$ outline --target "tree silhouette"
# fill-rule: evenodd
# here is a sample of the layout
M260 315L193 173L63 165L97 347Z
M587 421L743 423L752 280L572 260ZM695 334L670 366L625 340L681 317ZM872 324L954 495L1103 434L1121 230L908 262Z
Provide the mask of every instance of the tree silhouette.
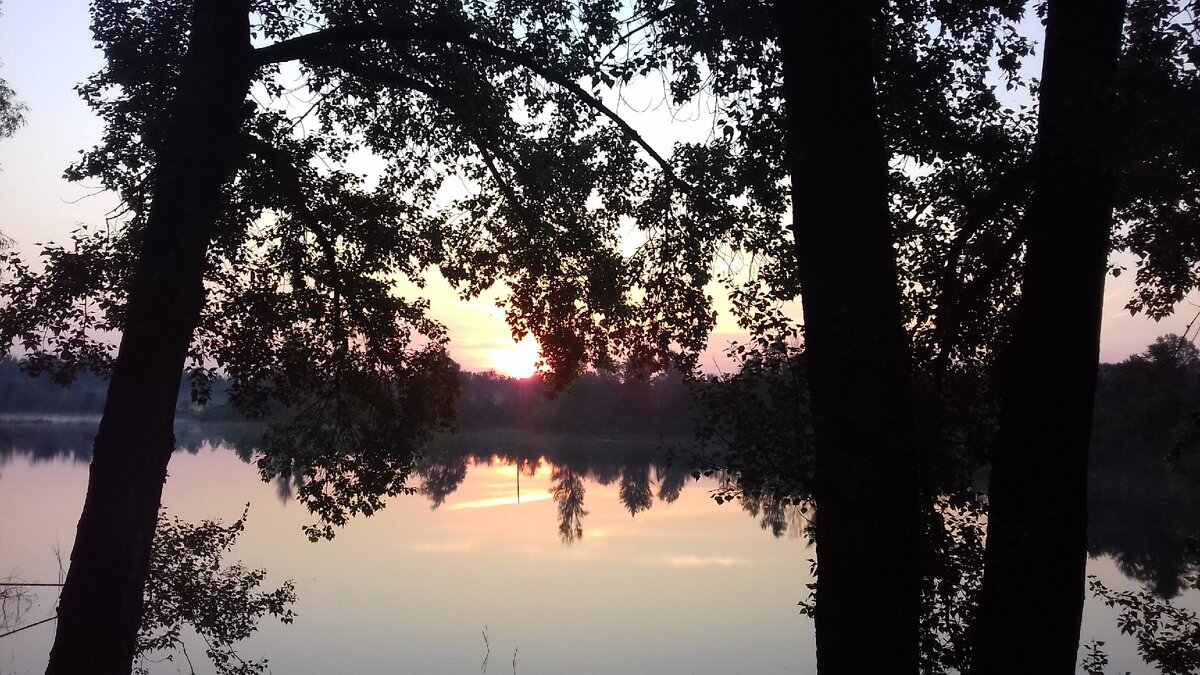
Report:
M1048 3L1037 139L1033 155L1035 176L1032 197L1025 214L1026 247L1020 304L1017 315L997 445L993 453L989 494L988 535L979 622L972 673L1075 672L1083 607L1087 528L1087 464L1098 362L1103 295L1117 175L1111 143L1115 95L1114 82L1121 42L1125 2L1091 3L1053 0Z
M15 93L3 78L0 78L0 138L5 138L10 136L21 126L25 123L24 114L27 110L26 106L17 100ZM6 240L0 234L0 248Z
M1012 0L935 3L636 2L623 20L608 3L287 3L97 1L93 21L108 64L81 89L108 124L103 142L70 171L120 192L130 218L114 238L81 231L70 246L45 249L46 272L34 272L14 255L0 290L0 340L20 342L31 367L67 381L82 369L113 369L50 671L127 670L157 502L171 449L171 419L184 365L198 400L207 398L216 363L232 378L231 401L256 414L281 404L296 417L270 435L264 475L304 476L301 495L322 520L310 533L323 537L354 513L371 513L408 486L414 453L434 430L450 426L458 374L445 353L446 331L425 316L426 303L395 297L390 279L413 280L432 264L469 294L504 280L513 333L538 337L558 388L590 362L609 368L624 356L632 373L693 366L716 321L706 286L715 279L731 286L735 314L763 354L803 339L801 399L811 414L812 465L822 566L817 597L818 658L823 672L860 672L882 657L904 673L919 669L920 542L935 490L958 469L943 462L967 447L960 430L990 425L986 383L1007 370L1011 392L1028 391L1050 373L1064 373L1061 463L1036 481L1042 495L1059 479L1074 487L1052 498L1070 535L1029 549L1062 560L1060 582L1079 560L1079 458L1086 441L1094 313L1107 245L1098 243L1107 203L1124 226L1113 243L1137 254L1139 289L1130 309L1159 315L1197 283L1199 248L1190 245L1197 206L1196 21L1165 0L1132 1L1125 50L1112 78L1049 78L1038 91L1049 102L1112 83L1121 125L1101 158L1051 120L1062 112L1005 107L996 80L1035 99L1020 66L1032 45L1020 32L1022 3ZM669 164L593 93L662 71L674 104L707 94L715 104L711 139L676 146ZM291 118L285 104L261 105L247 92L286 97L278 66L296 60L313 96L310 112ZM1093 238L1077 264L1053 270L1065 227L1029 229L1058 213ZM1037 316L1069 329L1072 357L1041 367ZM376 184L344 168L339 161L364 148L392 160ZM1037 416L1008 397L1000 447L1016 447L1014 429ZM1001 486L1031 473L1020 454L999 452ZM1076 213L1064 206L1073 168L1093 177ZM635 221L646 241L623 257L616 232ZM462 177L470 190L447 208L439 200L449 176ZM754 261L717 279L713 260L727 253ZM1071 620L1056 621L1054 657L1065 663ZM780 307L799 295L806 306L803 333ZM122 331L116 362L94 329ZM1014 532L1029 524L1030 505L1018 503ZM1052 30L1049 42L1071 52L1071 42ZM977 399L946 404L975 386ZM963 422L959 410L976 411L982 422ZM1004 637L988 644L1022 652Z
M603 335L620 329L626 300L609 230L629 210L630 177L651 172L634 148L662 158L579 83L623 27L604 2L549 8L540 2L467 7L436 2L411 5L180 0L168 2L96 2L92 24L108 63L80 89L107 124L103 142L69 171L70 177L96 179L122 196L128 218L115 234L78 232L69 248L48 246L42 273L11 256L1 294L0 342L17 341L29 356L29 367L67 381L83 369L111 370L111 384L93 455L89 489L63 594L49 672L129 672L158 502L173 443L174 399L185 365L197 400L204 401L217 364L232 379L231 400L243 410L262 415L276 402L295 412L292 420L270 432L261 469L266 476L304 476L299 495L321 519L309 535L328 536L348 517L381 509L387 497L406 491L414 451L437 429L450 426L457 386L443 327L425 317L426 304L392 294L394 277L415 280L434 263L470 294L507 278L514 331L538 335L548 362L567 377L586 360L610 361ZM304 121L248 95L254 85L275 99L285 95L277 64L298 60L316 101L310 134L296 133ZM342 167L324 170L362 147L393 159L376 186ZM453 175L475 187L447 210L438 205L440 187ZM114 359L95 331L119 330L123 338ZM588 205L592 193L603 198L599 209Z
M1037 500L1021 497L1015 530L1029 530L1047 498L1062 515L1060 533L1026 549L1062 562L1057 590L1032 596L1056 610L1034 613L1056 627L1044 633L1060 669L1073 668L1077 620L1054 612L1081 602L1083 546L1079 512L1095 359L1095 331L1112 211L1123 225L1113 243L1138 255L1138 291L1130 310L1160 313L1197 285L1191 234L1197 211L1196 120L1176 117L1195 103L1197 25L1183 2L1133 2L1118 67L1119 10L1065 22L1096 30L1094 67L1033 90L1019 67L1033 46L1021 33L1021 2L859 3L826 8L787 4L775 15L769 3L694 3L686 11L651 2L661 17L646 52L678 69L671 92L681 101L702 89L716 100L712 141L676 152L682 176L701 165L726 177L714 188L731 209L691 209L679 228L661 233L663 257L691 255L686 262L662 262L676 284L694 283L697 269L723 246L754 257L743 282L732 272L734 304L744 327L763 338L753 351L765 355L799 334L779 309L798 293L805 303L803 372L812 412L818 510L817 535L823 567L816 617L820 666L835 673L864 671L877 656L857 649L864 641L879 646L899 670L916 671L912 567L888 568L887 600L853 599L852 581L878 577L871 546L893 532L905 532L899 552L918 538L911 488L936 493L992 443L995 383L1008 381L1007 445L1051 423L1062 463L1047 471L1017 459L1017 474L1037 481ZM1057 101L1076 97L1091 106L1079 127L1054 124ZM838 522L838 490L856 499L884 493L892 498ZM670 317L678 345L687 345L700 323L693 315ZM1052 30L1050 69L1066 53L1091 53ZM996 80L1030 98L1020 109L1000 102ZM791 177L794 235L785 229L786 202L776 190ZM855 542L846 561L820 539L826 524L829 538ZM1050 335L1070 336L1071 350L1033 348ZM1010 635L1002 640L1010 658L1035 658ZM1017 393L1034 391L1057 400L1022 407ZM1025 626L1012 612L999 622L1013 632ZM901 488L916 477L903 472L919 465L923 486ZM890 611L869 613L867 626L857 619L875 601ZM1116 113L1108 112L1105 93L1119 88ZM1026 575L1040 569L1032 554L1020 564ZM996 478L1001 494L1013 475L1002 468ZM1019 582L997 598L1017 603ZM788 56L789 38L794 40L803 57ZM1114 127L1103 126L1110 113L1124 122ZM1053 388L1033 384L1060 375ZM879 443L850 441L874 433ZM1025 446L1046 449L1049 438ZM1061 247L1077 233L1078 247ZM1057 481L1070 489L1050 495ZM1043 414L1062 408L1061 420Z
M138 661L133 671L139 675L148 675L147 660L174 660L177 651L184 648L180 633L186 624L204 640L206 653L220 675L251 675L268 671L267 659L247 661L237 654L234 644L252 635L262 617L269 614L288 625L294 618L295 588L290 579L272 591L258 590L265 578L265 570L248 568L239 562L224 566L222 556L231 550L243 530L249 509L248 504L240 518L227 526L218 521L185 522L159 514L151 560L149 582L145 590L146 608L137 639Z

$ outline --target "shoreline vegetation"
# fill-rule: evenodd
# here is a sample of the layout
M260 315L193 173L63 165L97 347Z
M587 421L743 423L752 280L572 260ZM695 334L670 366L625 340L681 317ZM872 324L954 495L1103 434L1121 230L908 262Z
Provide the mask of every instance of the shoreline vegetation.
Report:
M696 410L682 375L672 372L645 379L625 378L610 374L584 373L569 389L549 398L545 384L537 377L518 379L488 371L480 373L460 372L458 378L461 389L457 404L458 430L507 428L558 431L683 435L692 434ZM108 381L87 371L63 388L48 377L32 377L22 372L18 360L7 357L0 359L0 423L20 423L100 420ZM186 380L179 390L176 406L177 422L245 422L265 424L288 419L287 410L275 410L263 418L251 419L238 412L230 402L227 381L218 376L212 383L211 396L204 406L194 403Z
M694 433L701 412L683 378L674 373L646 380L590 373L552 399L538 379L518 380L493 373L460 373L459 426L457 432L437 434L423 449L413 471L414 486L435 508L460 486L471 466L499 462L531 477L548 463L558 475L591 478L603 484L619 484L622 504L634 515L658 501L673 501L693 473L689 461L700 448ZM1123 574L1142 585L1140 593L1112 591L1092 580L1092 594L1123 612L1121 621L1136 623L1194 588L1200 568L1200 440L1200 354L1191 343L1169 335L1122 363L1100 365L1090 466L1088 556L1109 556ZM100 411L88 408L106 382L87 375L68 388L22 374L16 361L0 362L0 467L14 454L29 455L33 462L66 459L88 462ZM235 416L219 381L207 407L193 406L186 388L181 390L175 428L177 452L195 453L225 447L250 464L270 419L247 420ZM795 529L786 507L766 501L741 504L777 537ZM571 513L559 525L565 543L582 535L582 499ZM279 482L281 496L292 496L299 483ZM51 400L42 412L21 409ZM1153 635L1139 642L1158 644Z
M1124 572L1168 599L1181 593L1200 566L1200 448L1200 353L1191 343L1169 335L1121 363L1100 365L1090 463L1089 509L1095 516L1089 538L1089 555L1112 554ZM518 380L493 373L460 373L459 430L438 435L424 448L417 472L459 476L469 462L505 461L524 467L540 460L616 479L624 465L667 467L680 479L690 471L688 462L703 445L696 442L695 428L702 413L682 377L673 373L644 381L588 372L566 391L550 399L537 379ZM61 458L89 462L105 381L85 374L68 388L60 388L47 378L28 378L14 359L0 360L0 464L9 454L28 454L35 462ZM248 421L234 414L219 381L207 407L192 406L187 389L181 389L175 431L178 451L195 453L206 447L226 446L251 463L270 419Z

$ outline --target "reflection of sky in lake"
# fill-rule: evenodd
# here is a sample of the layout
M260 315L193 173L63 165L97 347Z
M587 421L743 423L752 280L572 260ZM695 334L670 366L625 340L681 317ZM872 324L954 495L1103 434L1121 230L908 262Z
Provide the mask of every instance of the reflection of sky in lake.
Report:
M588 482L583 539L569 546L560 542L555 501L548 499L552 468L544 463L533 476L521 475L521 503L516 503L516 468L498 463L472 465L463 484L435 511L423 496L395 498L375 517L353 520L332 542L308 543L300 529L312 519L296 502L281 503L275 486L260 483L256 471L226 450L174 456L163 500L171 512L185 519L236 518L246 500L252 502L247 530L233 553L249 565L267 568L270 580L295 579L300 600L295 624L286 627L265 619L259 634L242 651L249 657L267 655L274 673L477 673L490 644L489 673L509 673L515 649L518 673L670 673L805 672L811 670L812 624L798 615L796 603L804 597L810 551L801 539L773 537L737 507L719 507L692 484L672 504L658 503L633 518L618 499L619 485ZM59 460L30 463L27 457L11 456L0 469L0 575L54 581L52 545L68 552L86 483L86 465ZM53 634L49 623L0 642L0 673L40 672ZM51 612L49 601L31 613L35 621ZM177 672L165 663L162 672Z
M174 456L163 500L172 513L186 520L236 519L246 501L252 502L247 529L230 559L269 570L268 583L294 578L300 599L296 623L287 627L265 618L258 634L239 651L249 658L268 656L274 673L477 673L489 651L487 673L510 673L515 649L518 673L812 673L812 627L795 606L807 594L809 549L801 538L775 538L737 506L717 506L707 495L708 484L686 483L675 502L654 498L652 506L632 518L621 494L641 482L620 477L648 475L654 495L679 475L660 475L661 457L636 459L631 467L607 456L636 456L630 445L611 439L490 437L481 447L507 448L524 459L518 485L517 466L487 453L473 453L464 482L433 510L430 494L396 498L375 517L354 519L332 542L308 543L300 528L314 519L296 502L280 498L280 486L261 483L256 470L223 445L180 431L180 442L192 449ZM0 575L54 582L57 569L53 547L68 555L86 484L87 470L78 453L53 449L84 444L92 431L58 424L29 441L0 430ZM531 453L540 446L567 460L585 489L582 539L566 546L560 534L558 506L549 493L556 480L555 466ZM51 623L0 640L0 675L42 672L52 636ZM1128 639L1118 635L1114 613L1089 600L1082 638L1106 640L1111 672L1146 672ZM1097 559L1088 568L1112 587L1135 589L1109 559ZM29 611L23 624L52 615L54 591L38 588L41 602ZM198 645L191 651L200 673L210 672ZM463 458L441 448L445 469ZM152 672L177 673L177 667L164 663ZM233 428L217 438L239 438Z

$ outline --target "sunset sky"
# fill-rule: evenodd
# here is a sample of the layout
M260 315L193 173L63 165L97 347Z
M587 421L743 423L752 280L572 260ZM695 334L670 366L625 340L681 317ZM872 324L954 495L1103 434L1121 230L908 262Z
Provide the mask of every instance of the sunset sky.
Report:
M16 248L30 257L36 251L35 242L64 241L77 224L103 225L105 213L116 204L113 196L61 179L62 172L77 156L78 151L98 142L102 128L71 88L101 66L102 55L92 47L87 4L78 0L6 0L0 8L0 74L29 108L26 125L11 138L0 141L0 230L16 241ZM438 278L422 293L432 301L433 315L448 326L452 340L451 354L467 370L493 369L520 377L529 374L537 347L530 342L515 346L494 296L463 301ZM1101 355L1103 361L1117 361L1142 350L1154 337L1169 332L1180 332L1198 309L1185 302L1174 317L1158 323L1130 315L1122 308L1132 293L1132 273L1117 279L1108 278ZM729 340L737 338L737 328L725 314L710 342L710 353L701 361L710 370L729 366L719 353ZM666 146L670 139L688 134L685 122L653 121L658 126L649 137Z

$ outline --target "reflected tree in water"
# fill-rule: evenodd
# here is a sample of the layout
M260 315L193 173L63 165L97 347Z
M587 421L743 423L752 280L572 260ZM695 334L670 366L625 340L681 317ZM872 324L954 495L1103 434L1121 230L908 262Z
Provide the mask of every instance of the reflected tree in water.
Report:
M777 538L787 535L794 537L804 537L811 543L813 522L809 515L813 508L811 502L797 502L790 499L780 499L768 494L748 495L740 497L741 506L748 514L757 519L761 528L769 532Z
M619 499L632 516L649 509L653 506L653 493L651 487L650 466L642 464L626 465L622 472L619 487Z
M429 463L422 459L417 471L423 477L420 492L429 498L432 509L436 509L444 503L448 496L455 492L466 478L468 467L468 457L464 455L456 458L442 458L435 462Z
M1200 354L1191 342L1178 335L1165 335L1140 353L1120 363L1102 365L1099 375L1089 481L1089 555L1111 555L1123 573L1145 583L1161 598L1171 599L1188 587L1200 566L1200 477L1192 470L1197 452L1197 417L1200 412Z
M657 496L660 501L667 504L675 502L679 497L689 477L687 468L679 463L674 463L664 466L656 465L655 470L659 485Z
M457 394L456 366L440 348L407 355L405 367L382 381L377 374L342 372L336 377L323 378L307 370L297 374L297 392L319 392L319 396L304 395L289 402L304 405L286 422L272 425L263 440L263 454L256 463L264 480L302 476L296 497L321 520L304 528L310 539L333 538L335 529L357 515L369 516L383 507L387 497L413 493L418 489L407 484L421 448L432 438L433 430L452 426L454 400ZM288 401L287 387L277 395Z
M518 474L531 478L536 477L537 472L543 462L540 456L537 457L517 457L515 464Z
M584 508L585 490L581 476L567 467L555 466L552 471L552 486L550 490L557 507L560 537L564 543L570 544L580 540L583 535L582 519L589 514Z

